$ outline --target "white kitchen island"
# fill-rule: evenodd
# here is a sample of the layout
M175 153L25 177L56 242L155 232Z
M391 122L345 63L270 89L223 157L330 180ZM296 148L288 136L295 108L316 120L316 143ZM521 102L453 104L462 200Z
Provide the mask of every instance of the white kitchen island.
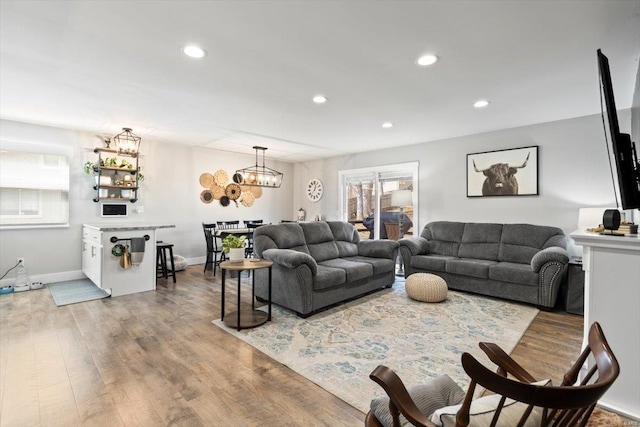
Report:
M82 265L83 273L99 287L109 292L112 297L147 291L156 290L156 230L166 228L174 228L174 225L123 224L83 224ZM120 257L112 255L112 248L117 244L130 245L130 238L147 237L142 262L125 269L120 266Z

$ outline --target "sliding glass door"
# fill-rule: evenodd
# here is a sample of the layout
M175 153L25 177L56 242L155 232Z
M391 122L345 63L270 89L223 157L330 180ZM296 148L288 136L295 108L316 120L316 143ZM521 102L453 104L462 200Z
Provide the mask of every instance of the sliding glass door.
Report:
M416 222L418 217L418 162L390 165L370 168L339 171L341 193L340 197L341 205L340 209L343 219L355 225L363 239L391 239L396 240L406 235L413 235L418 226ZM404 200L397 197L401 195L405 196Z

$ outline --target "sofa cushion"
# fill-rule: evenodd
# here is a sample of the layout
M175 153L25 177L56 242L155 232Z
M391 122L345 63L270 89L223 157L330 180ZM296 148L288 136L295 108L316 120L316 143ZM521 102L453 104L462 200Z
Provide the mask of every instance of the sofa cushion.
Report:
M486 260L466 258L460 258L456 259L451 259L446 261L445 271L449 273L485 279L489 278L489 268L497 263L497 261Z
M449 256L443 255L417 255L411 257L410 265L414 268L422 269L432 271L438 271L445 272L445 266L447 261L452 259L456 259L456 257Z
M299 224L295 223L286 223L274 225L264 225L254 230L254 247L257 255L261 257L263 252L269 249L290 249L310 254L308 249L303 231Z
M373 273L374 275L391 272L395 270L395 261L390 259L383 258L379 258L360 256L356 256L352 257L344 257L345 260L370 264L373 268Z
M429 253L452 256L458 256L459 247L465 227L465 223L441 221L436 221L426 225L421 236L425 238L429 241Z
M345 270L341 268L335 268L319 264L318 266L317 273L313 279L313 290L315 291L330 288L335 286L340 285L345 283L347 275Z
M339 257L346 257L358 255L358 242L360 241L360 237L353 225L349 223L340 221L327 221L333 235L338 251Z
M337 259L325 260L318 264L327 267L343 269L346 273L346 281L349 282L362 279L369 277L373 274L373 267L371 264L363 262L356 262L348 259L340 258L335 258Z
M533 270L529 264L524 264L504 262L501 262L494 265L489 268L489 279L505 282L522 284L532 286L539 286L539 274L533 271Z
M562 230L556 227L552 227L526 224L504 224L498 257L499 261L527 264L531 262L532 257L539 251L547 247L553 242L557 242L564 239L564 234Z
M300 225L303 231L304 235L310 255L318 262L324 261L325 260L338 258L339 252L332 232L328 224L323 221L316 221L318 222L301 223Z
M498 257L499 247L502 233L502 224L482 223L467 223L464 228L464 231L458 253L459 257L489 260L497 261Z

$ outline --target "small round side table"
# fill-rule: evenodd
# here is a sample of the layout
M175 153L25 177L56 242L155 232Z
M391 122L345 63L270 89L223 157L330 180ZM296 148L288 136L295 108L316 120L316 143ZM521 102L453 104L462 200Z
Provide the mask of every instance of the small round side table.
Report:
M267 321L271 321L272 264L272 262L264 259L245 259L239 262L231 261L225 261L220 264L222 272L221 320L227 326L238 330L260 326ZM241 309L241 272L245 270L258 270L258 269L268 268L268 313L255 309L255 271L252 275L252 309ZM225 278L227 270L238 272L237 291L237 311L229 313L225 316Z

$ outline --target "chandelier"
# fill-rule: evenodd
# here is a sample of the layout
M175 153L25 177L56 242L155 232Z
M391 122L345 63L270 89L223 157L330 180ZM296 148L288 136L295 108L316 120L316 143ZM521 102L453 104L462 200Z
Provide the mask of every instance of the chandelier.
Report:
M267 148L258 146L254 146L253 149L256 150L256 158L255 165L236 170L236 174L240 174L244 185L271 188L279 188L281 185L283 177L283 173L277 171L265 166L265 152ZM262 150L262 165L259 167L258 160L258 152Z
M115 142L117 151L123 154L127 154L135 157L138 155L141 138L137 136L132 133L132 129L128 128L122 128L123 132L117 135L113 138Z

